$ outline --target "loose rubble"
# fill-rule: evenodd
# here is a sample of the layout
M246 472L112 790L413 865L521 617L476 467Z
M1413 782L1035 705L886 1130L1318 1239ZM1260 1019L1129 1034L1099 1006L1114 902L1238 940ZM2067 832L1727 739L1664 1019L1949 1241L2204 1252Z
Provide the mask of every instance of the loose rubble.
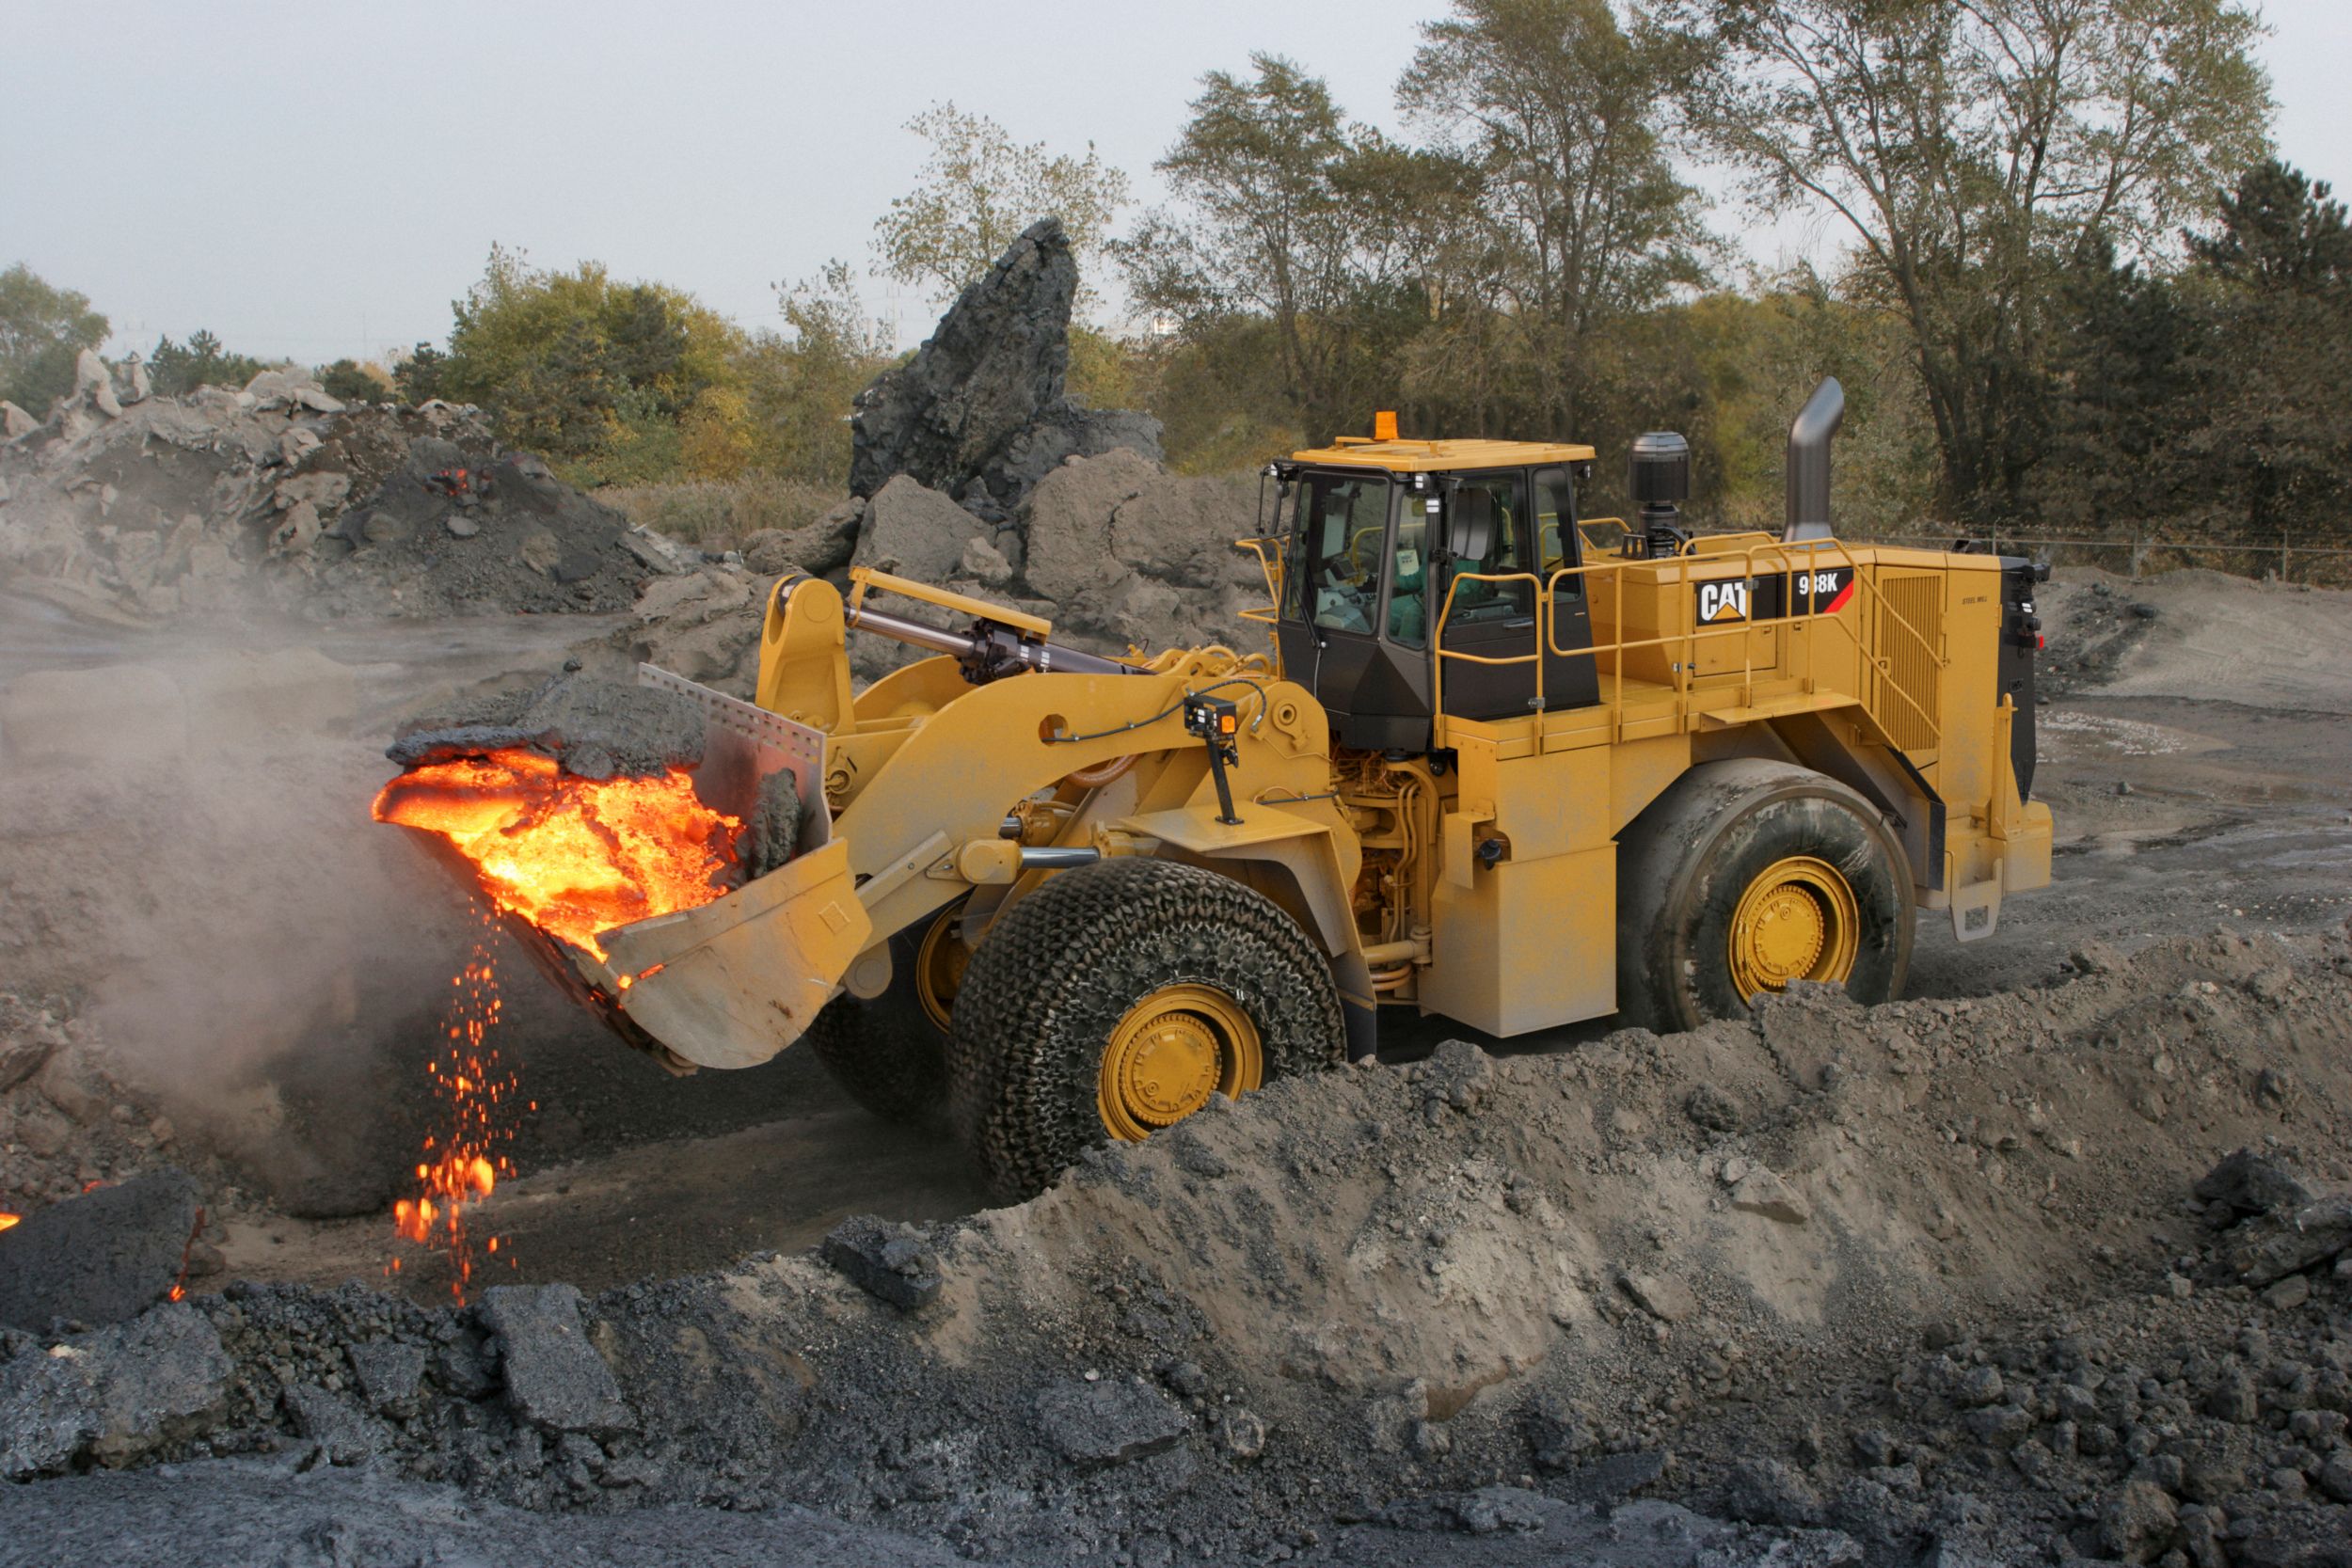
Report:
M1144 1144L1102 1149L1030 1203L928 1227L846 1225L818 1256L757 1258L719 1274L577 1297L566 1290L494 1291L476 1307L429 1310L368 1291L239 1285L110 1331L10 1339L0 1434L18 1474L137 1460L273 1455L326 1468L359 1465L512 1506L603 1513L693 1502L748 1510L797 1504L992 1560L1410 1561L1865 1562L2066 1560L2330 1563L2352 1534L2352 942L2330 937L2171 940L2043 991L1860 1008L1818 989L1680 1037L1627 1030L1559 1054L1494 1057L1457 1040L1415 1066L1285 1081ZM103 1362L163 1321L184 1365L166 1434L135 1455L108 1448L98 1419L50 1420L52 1347ZM910 1266L934 1290L914 1311L889 1292ZM216 1335L227 1371L199 1354L189 1316Z
M415 407L341 403L298 371L262 371L243 389L205 387L182 399L151 396L135 363L110 370L86 351L80 387L40 424L15 414L0 445L0 582L86 615L134 625L269 605L309 618L625 610L649 577L689 571L702 557L642 530L555 477L540 458L500 447L480 409L434 402Z
M34 1212L21 1224L0 1234L0 1326L39 1332L60 1321L89 1326L117 1323L135 1317L184 1288L191 1249L199 1240L205 1214L194 1181L183 1172L162 1169L116 1185L105 1185Z

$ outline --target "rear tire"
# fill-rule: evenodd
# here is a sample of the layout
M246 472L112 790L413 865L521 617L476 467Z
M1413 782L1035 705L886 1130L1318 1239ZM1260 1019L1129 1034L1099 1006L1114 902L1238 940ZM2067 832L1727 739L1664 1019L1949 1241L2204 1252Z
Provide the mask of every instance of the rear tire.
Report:
M944 1021L961 968L946 976L934 965L931 984L925 985L925 969L943 942L953 942L953 926L962 913L961 901L890 939L893 975L885 992L866 1001L844 993L821 1009L803 1037L834 1082L861 1107L888 1122L917 1125L938 1121L947 1101L946 1031Z
M1088 1148L1172 1125L1216 1092L1242 1093L1267 1081L1340 1063L1344 1057L1344 1018L1327 962L1298 925L1268 899L1227 878L1197 866L1124 857L1057 875L1005 912L974 955L958 997L948 1052L951 1119L993 1202L1017 1202L1045 1188Z
M1621 1021L1664 1033L1692 1029L1710 1020L1748 1016L1754 998L1797 978L1841 981L1853 1000L1873 1005L1899 995L1907 975L1915 926L1913 886L1904 854L1874 806L1843 784L1793 765L1757 759L1737 759L1693 767L1619 837L1618 992Z

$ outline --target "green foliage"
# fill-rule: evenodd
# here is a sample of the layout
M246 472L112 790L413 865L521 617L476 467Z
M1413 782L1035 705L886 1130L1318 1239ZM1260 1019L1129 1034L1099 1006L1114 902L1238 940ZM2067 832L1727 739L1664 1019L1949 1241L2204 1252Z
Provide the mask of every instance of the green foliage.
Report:
M455 323L445 356L427 363L422 349L403 367L400 381L404 397L439 396L489 408L502 440L544 453L568 474L590 483L640 479L673 470L684 451L677 427L709 389L729 381L744 341L740 329L681 291L652 283L616 284L602 265L588 261L566 273L532 268L523 254L495 245L482 279L454 307Z
M1883 313L1843 298L1808 269L1800 269L1743 293L1715 293L1661 313L1673 349L1661 357L1661 384L1678 387L1690 411L1682 426L1697 453L1693 512L1701 520L1728 529L1777 531L1784 517L1785 443L1788 423L1823 376L1836 376L1847 392L1847 413L1833 467L1833 511L1841 531L1862 538L1913 530L1933 505L1934 448L1899 325ZM1614 508L1625 506L1622 471L1604 467L1595 499Z
M950 102L938 103L908 121L905 128L931 144L914 190L895 199L876 227L874 252L885 275L923 289L937 301L949 300L985 274L1026 226L1047 216L1059 217L1081 264L1099 248L1113 214L1127 201L1127 176L1101 160L1090 144L1083 159L1049 153L1043 143L1019 144L993 119L961 112Z
M1664 145L1661 104L1689 64L1688 42L1646 27L1629 35L1605 0L1456 0L1454 17L1423 25L1422 45L1397 88L1403 109L1466 174L1458 199L1440 208L1430 293L1441 303L1433 327L1439 338L1467 339L1468 354L1441 341L1423 346L1423 394L1440 397L1461 382L1451 367L1469 362L1481 367L1473 402L1505 405L1526 433L1596 435L1595 421L1625 404L1626 343L1611 341L1618 328L1664 304L1674 290L1708 280L1696 194L1675 176Z
M739 356L745 422L757 435L746 466L796 482L838 487L846 484L850 454L850 415L854 398L894 357L888 324L868 317L857 296L852 275L847 262L834 259L815 278L775 287L787 331L755 333Z
M443 397L448 357L444 352L426 342L420 342L394 365L391 374L395 392L402 402L417 404Z
M372 363L364 365L346 356L318 369L313 372L328 395L346 402L374 402L386 400L393 391L390 378L377 366Z
M2243 550L2240 566L2274 566L2297 545L2341 548L2352 536L2352 229L2328 189L2273 159L2252 167L2217 200L2218 228L2189 239L2190 266L2178 276L2153 276L2103 253L2074 283L2068 296L2069 329L2055 357L2058 409L2046 511L2068 533L2129 542L2142 555L2163 543L2188 546L2210 564L2212 546Z
M1137 305L1174 323L1181 340L1202 356L1205 373L1240 394L1274 400L1253 404L1250 422L1327 432L1363 425L1374 400L1394 400L1396 356L1427 316L1429 303L1418 272L1427 217L1455 188L1460 171L1445 160L1395 147L1373 129L1348 121L1323 82L1282 56L1259 54L1249 79L1211 71L1176 144L1156 166L1177 195L1178 206L1152 214L1117 250ZM1250 366L1244 342L1263 350L1269 364Z
M2343 203L2330 199L2329 188L2274 160L2252 168L2220 203L2221 229L2191 242L2197 270L2210 279L2211 292L2201 303L2211 371L2195 404L2208 420L2194 445L2212 479L2215 531L2257 546L2321 531L2339 546L2352 536L2352 236Z
M87 297L74 291L55 288L20 262L0 273L0 401L13 402L38 418L46 415L54 401L73 389L75 360L82 350L98 347L111 330L106 318L93 309Z
M1836 215L1857 245L1852 293L1901 320L1937 437L1943 498L1956 510L2013 515L2031 505L2026 483L2047 445L2051 331L2063 278L2108 245L2129 260L2162 262L2174 227L2210 211L2213 191L2262 152L2270 106L2266 81L2249 55L2260 24L2237 0L1664 0L1661 8L1703 60L1685 97L1692 122L1716 152L1745 171L1757 207L1774 213L1799 202Z
M200 328L190 336L185 345L175 343L168 336L161 337L148 359L153 389L166 396L183 396L204 386L241 388L268 366L262 360L227 350L214 333Z
M640 485L617 485L599 490L598 499L623 512L631 521L711 551L739 547L753 533L766 530L791 531L805 526L840 499L839 483L813 484L755 470L731 481L675 481Z
M1170 467L1186 473L1218 473L1248 468L1307 444L1304 429L1285 419L1290 401L1284 396L1272 323L1259 316L1232 313L1189 330L1182 337L1121 342L1122 376L1136 390L1127 405L1150 410L1164 421L1163 449Z

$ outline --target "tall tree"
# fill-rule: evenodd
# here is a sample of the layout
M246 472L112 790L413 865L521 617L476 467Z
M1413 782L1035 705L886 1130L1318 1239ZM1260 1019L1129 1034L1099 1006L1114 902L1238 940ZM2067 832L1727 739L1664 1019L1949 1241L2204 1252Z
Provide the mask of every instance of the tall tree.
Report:
M859 299L850 265L833 259L813 278L774 286L786 330L755 332L742 359L752 423L763 440L755 464L792 479L839 488L846 483L851 453L849 418L855 395L891 362L893 342L888 324L871 317Z
M2337 549L2352 539L2352 226L2328 188L2276 160L2265 160L2219 195L2217 226L2188 237L2189 267L2167 277L2102 256L2067 281L2052 358L2058 396L2050 478L2051 517L2066 531L2130 543L2137 562L2153 549L2185 546L2189 559L2213 563L2215 547L2236 552L2241 566L2295 568L2295 547L2316 543Z
M1251 77L1211 71L1176 143L1156 166L1175 193L1175 206L1150 214L1120 250L1136 304L1169 320L1192 341L1260 334L1289 413L1319 435L1365 423L1373 400L1394 398L1386 358L1426 315L1417 271L1428 208L1456 177L1442 160L1412 152L1347 119L1324 83L1283 56L1257 54Z
M1697 194L1674 174L1663 138L1663 105L1692 54L1684 40L1649 26L1625 31L1606 0L1455 0L1453 16L1422 26L1422 44L1397 88L1406 115L1473 175L1473 198L1455 206L1464 232L1445 252L1451 303L1484 307L1497 319L1472 323L1461 308L1449 314L1488 355L1502 346L1534 389L1527 416L1559 435L1585 434L1588 398L1601 375L1599 341L1615 324L1663 303L1676 284L1696 285L1706 278Z
M2352 542L2352 226L2329 189L2274 159L2251 168L2220 201L2220 228L2190 239L2204 312L2209 372L2197 391L2197 406L2207 421L2195 443L2216 496L2228 510L2213 518L2214 531L2257 548L2317 537L2335 548Z
M2068 536L2123 537L2141 546L2174 524L2183 490L2196 487L2188 454L2201 416L2192 416L2192 402L2206 378L2201 322L2170 281L2133 262L2119 262L2105 241L2060 285L2049 348L2055 397L2046 480L2039 485L2042 514Z
M1115 212L1128 200L1125 173L1103 162L1090 144L1082 159L1050 153L1043 143L1021 144L993 119L961 111L950 101L936 104L907 122L906 127L932 147L913 191L895 199L876 226L875 253L885 275L923 289L936 300L946 301L984 275L1025 229L1045 216L1059 217L1082 263L1101 246Z
M73 389L75 359L83 349L97 347L110 332L107 318L94 310L87 295L50 285L21 262L0 272L0 399L14 403L38 418L46 415L53 401Z
M1806 201L1836 215L1857 245L1854 283L1906 322L1941 453L1945 497L1954 506L2016 511L2042 440L2049 303L2058 276L2094 261L2103 241L2128 261L2162 257L2176 226L2209 211L2213 193L2263 150L2271 106L2266 81L2249 52L2260 24L2239 0L1662 0L1661 12L1712 52L1689 101L1693 124L1751 179L1751 194L1768 208Z

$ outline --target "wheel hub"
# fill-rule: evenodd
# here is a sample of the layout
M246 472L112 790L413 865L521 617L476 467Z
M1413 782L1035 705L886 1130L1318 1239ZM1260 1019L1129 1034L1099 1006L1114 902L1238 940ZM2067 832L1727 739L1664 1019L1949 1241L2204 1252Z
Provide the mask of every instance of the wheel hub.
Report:
M1731 978L1744 1000L1784 989L1794 979L1844 982L1851 974L1859 944L1858 902L1842 874L1834 866L1814 857L1788 857L1766 868L1742 894L1729 930Z
M1181 985L1161 988L1139 1001L1114 1028L1102 1062L1097 1093L1104 1129L1120 1139L1137 1141L1199 1111L1216 1092L1235 1095L1260 1086L1263 1074L1262 1044L1254 1022L1232 997L1206 986Z
M961 903L949 906L931 923L919 946L914 965L915 992L922 1008L935 1026L945 1032L953 1028L953 1004L972 955L961 938Z

